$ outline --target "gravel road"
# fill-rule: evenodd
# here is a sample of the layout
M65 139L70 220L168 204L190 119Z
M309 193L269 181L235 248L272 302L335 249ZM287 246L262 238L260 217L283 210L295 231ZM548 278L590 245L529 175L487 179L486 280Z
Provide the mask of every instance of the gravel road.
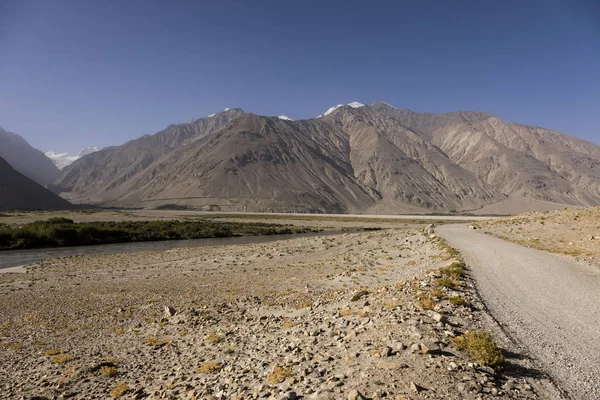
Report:
M524 247L469 229L463 225L446 225L436 229L451 245L461 251L477 283L478 289L488 309L509 336L523 346L548 372L570 399L600 399L600 268L588 267L563 257Z

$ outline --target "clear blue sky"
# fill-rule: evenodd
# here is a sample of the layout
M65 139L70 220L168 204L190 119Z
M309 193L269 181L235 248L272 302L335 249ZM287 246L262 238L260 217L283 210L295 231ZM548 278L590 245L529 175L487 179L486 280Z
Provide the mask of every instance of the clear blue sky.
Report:
M420 111L443 112L459 110L486 111L508 120L547 127L600 143L600 3L596 0L440 1L255 1L239 0L191 1L1 0L0 5L0 127L23 134L36 148L73 151L88 145L111 145L160 130L167 125L212 113L230 106L265 115L287 115L296 119L314 117L333 105L353 101L367 102L382 99L396 106Z

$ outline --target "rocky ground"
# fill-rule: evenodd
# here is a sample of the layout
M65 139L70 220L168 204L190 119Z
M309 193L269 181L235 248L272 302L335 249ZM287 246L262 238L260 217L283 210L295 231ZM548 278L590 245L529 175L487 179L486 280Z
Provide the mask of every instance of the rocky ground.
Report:
M453 263L458 256L428 231L405 228L239 246L182 249L157 252L86 256L49 260L27 268L27 273L0 273L0 398L13 399L95 398L218 399L417 399L421 398L466 399L506 398L511 399L555 398L558 393L527 357L517 352L486 314L468 275L449 278L439 270ZM502 373L480 364L454 346L453 338L481 329L492 329L507 358Z
M487 233L529 247L573 257L584 263L600 266L600 207L591 207L589 208L575 208L547 211L539 211L505 218L479 222L473 225Z

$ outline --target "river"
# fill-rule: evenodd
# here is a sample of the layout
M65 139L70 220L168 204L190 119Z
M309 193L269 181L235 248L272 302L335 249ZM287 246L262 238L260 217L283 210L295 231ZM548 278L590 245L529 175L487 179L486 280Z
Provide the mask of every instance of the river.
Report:
M324 236L345 233L350 231L326 231L322 232L313 232L294 234L244 236L221 238L212 238L185 240L175 240L111 244L84 246L64 247L33 249L0 251L0 269L15 267L35 263L42 260L69 256L99 254L120 253L127 253L143 251L162 251L179 248L185 248L205 246L217 246L262 243L280 240L287 240L305 237Z

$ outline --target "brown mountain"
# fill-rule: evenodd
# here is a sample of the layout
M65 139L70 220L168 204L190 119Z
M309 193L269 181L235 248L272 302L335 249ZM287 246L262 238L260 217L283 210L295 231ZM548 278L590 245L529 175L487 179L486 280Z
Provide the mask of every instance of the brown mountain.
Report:
M7 161L0 157L0 211L17 210L56 210L73 208L73 206L61 197L51 192L32 180L17 171L9 165Z
M249 114L238 109L226 111L185 124L173 125L154 135L145 137L83 157L65 169L55 183L55 188L72 201L112 205L153 207L170 203L240 211L269 211L382 213L453 211L511 212L568 205L600 204L600 147L554 131L510 123L485 113L461 112L442 114L418 113L377 102L367 106L356 104L334 108L318 118L300 121Z
M13 168L43 186L45 186L58 177L60 171L44 153L34 148L22 137L14 133L6 131L0 127L0 157L4 158Z

